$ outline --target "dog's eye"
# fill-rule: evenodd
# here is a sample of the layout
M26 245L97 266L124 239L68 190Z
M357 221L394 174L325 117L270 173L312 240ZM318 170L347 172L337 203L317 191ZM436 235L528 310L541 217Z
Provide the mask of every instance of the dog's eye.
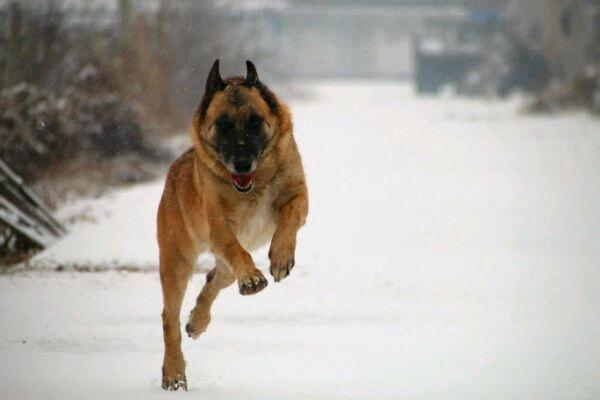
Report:
M217 119L215 123L219 131L224 132L230 131L234 126L233 122L228 118L226 117L221 117Z
M248 127L252 128L256 128L260 126L262 124L263 120L261 117L253 113L254 114L251 114L248 120Z

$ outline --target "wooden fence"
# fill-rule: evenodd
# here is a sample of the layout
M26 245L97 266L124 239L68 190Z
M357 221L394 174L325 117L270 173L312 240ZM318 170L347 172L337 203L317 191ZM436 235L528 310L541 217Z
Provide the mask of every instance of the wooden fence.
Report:
M36 246L44 248L68 232L63 225L53 217L52 213L36 195L24 184L23 180L10 169L4 162L0 159L0 223L4 224L15 236L29 241Z

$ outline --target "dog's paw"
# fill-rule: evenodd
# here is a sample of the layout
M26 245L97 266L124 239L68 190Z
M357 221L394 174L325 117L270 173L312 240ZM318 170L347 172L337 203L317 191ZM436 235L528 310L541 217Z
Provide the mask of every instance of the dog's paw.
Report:
M165 390L172 391L176 391L180 389L187 391L187 381L185 376L181 377L181 376L176 377L178 378L171 379L167 377L163 377L162 384L162 388Z
M273 238L269 251L270 267L270 271L276 283L279 282L290 274L291 271L295 264L294 256L295 250L295 237L287 235L276 235Z
M238 278L239 292L243 295L249 295L254 294L259 292L266 287L268 283L266 279L261 272L257 268L254 271L247 275L243 277Z
M272 260L271 263L270 270L271 274L276 282L280 282L283 279L289 275L295 264L293 255L291 258L280 260Z
M289 275L295 264L294 255L294 244L279 244L274 241L269 251L270 267L270 272L276 282L280 281Z
M192 313L188 322L185 327L185 330L188 336L193 339L197 339L203 332L205 332L210 322L211 318L210 314L203 314L197 315Z

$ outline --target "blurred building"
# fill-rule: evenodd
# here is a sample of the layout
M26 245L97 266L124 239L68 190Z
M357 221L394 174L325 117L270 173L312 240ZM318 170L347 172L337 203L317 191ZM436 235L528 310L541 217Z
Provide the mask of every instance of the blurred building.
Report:
M411 77L415 74L415 38L435 32L438 38L460 41L465 33L464 26L470 21L488 18L489 13L497 13L506 1L499 0L461 1L454 0L289 0L277 10L274 20L273 44L279 49L283 61L293 77L316 79L326 78L373 78L382 79ZM480 34L474 29L471 34L476 35Z

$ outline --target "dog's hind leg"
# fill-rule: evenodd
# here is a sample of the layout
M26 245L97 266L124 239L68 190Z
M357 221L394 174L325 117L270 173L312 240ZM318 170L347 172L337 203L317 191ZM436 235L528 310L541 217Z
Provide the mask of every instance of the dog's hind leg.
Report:
M181 305L194 262L173 251L161 252L160 263L160 275L163 294L164 307L162 314L165 350L162 371L162 388L168 390L188 389L185 373L185 363L181 347L180 316Z
M210 321L210 311L212 304L221 290L233 284L236 280L236 275L231 271L229 267L218 258L215 258L216 262L216 266L206 275L206 282L197 299L195 307L190 314L189 320L185 328L188 335L195 339L205 331Z

